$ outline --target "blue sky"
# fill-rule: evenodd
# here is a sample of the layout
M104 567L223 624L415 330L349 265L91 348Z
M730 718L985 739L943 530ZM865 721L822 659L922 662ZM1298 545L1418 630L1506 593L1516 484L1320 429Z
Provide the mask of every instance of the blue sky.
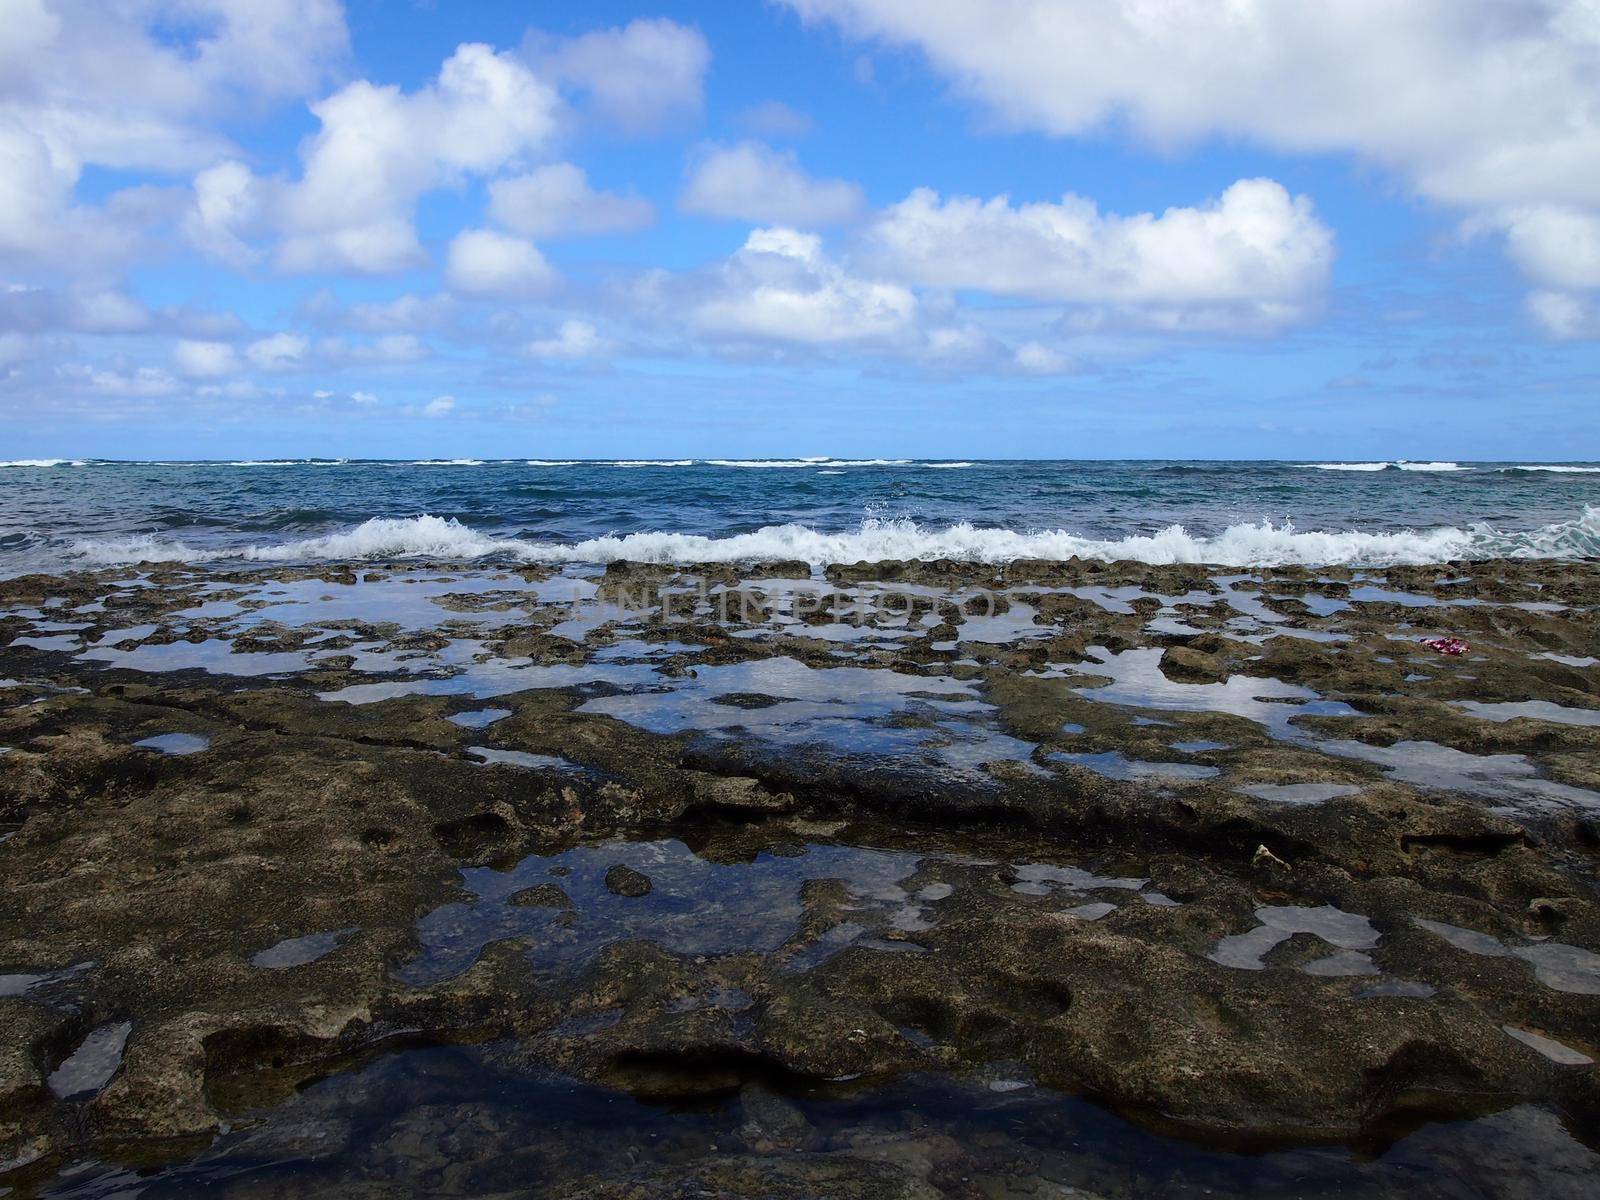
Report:
M1600 12L1590 0L1353 0L1347 5L1079 0L784 0L768 3L415 4L392 0L5 2L0 61L0 457L908 455L950 457L1600 458L1600 94Z

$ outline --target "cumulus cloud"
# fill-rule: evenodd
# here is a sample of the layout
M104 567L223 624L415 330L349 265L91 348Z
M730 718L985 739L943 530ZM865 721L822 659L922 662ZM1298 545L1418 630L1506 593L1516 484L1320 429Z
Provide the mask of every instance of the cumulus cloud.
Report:
M129 205L130 188L97 206L76 203L73 192L86 167L173 172L194 169L230 152L229 142L213 128L219 117L307 94L319 86L347 51L347 35L339 0L257 0L245 6L223 0L186 0L178 14L168 6L120 0L9 0L0 23L0 236L0 257L79 274L111 269L132 257L156 214Z
M1500 217L1510 255L1530 278L1550 288L1576 290L1600 288L1600 214L1567 206L1546 205L1516 208Z
M1352 153L1396 172L1420 196L1483 216L1548 205L1600 212L1600 90L1600 22L1593 0L1420 0L1404 4L1365 0L1336 4L1283 4L1268 0L1237 0L1224 6L1187 0L1155 4L1132 0L956 0L932 6L910 0L782 0L809 21L829 21L857 38L918 50L953 86L1006 126L1074 137L1121 126L1167 147L1214 136L1242 138L1282 151ZM1512 243L1518 265L1545 266L1538 252Z
M286 332L279 332L260 339L250 344L245 351L245 356L254 367L264 370L287 370L303 365L309 348L309 340L302 335Z
M703 78L712 54L700 32L666 18L634 20L625 26L594 31L573 38L557 39L532 31L525 44L524 53L543 72L584 95L595 111L603 118L632 133L652 132L699 112L703 103Z
M859 214L864 200L860 188L849 182L836 179L817 180L804 173L791 153L779 152L759 142L745 142L735 146L710 148L694 167L679 202L685 212L722 218L809 228L849 221Z
M513 231L534 238L632 231L646 227L655 219L652 205L642 198L598 191L590 187L585 172L571 163L551 164L522 175L490 183L488 213L493 220Z
M532 340L525 349L528 356L549 360L575 360L595 358L609 353L612 348L611 343L599 335L595 327L586 320L570 319L563 322L552 337Z
M261 256L246 239L258 230L262 212L262 189L247 166L237 161L223 161L203 170L194 177L192 201L182 220L183 233L194 247L213 259L233 268L247 267Z
M448 415L455 409L456 401L452 395L442 395L426 403L422 409L424 415L431 418L440 418Z
M1600 308L1591 297L1559 292L1540 290L1531 293L1526 301L1529 316L1550 336L1559 340L1589 339L1600 338Z
M306 147L304 173L279 199L280 219L287 235L279 250L279 264L290 270L347 269L368 272L394 271L419 264L424 258L411 222L411 211L422 193L469 176L493 173L515 158L544 144L555 132L560 101L554 89L515 56L481 44L463 44L444 63L437 79L413 94L359 80L310 107L322 126Z
M233 346L224 342L192 340L185 339L177 342L172 351L172 361L179 374L195 379L216 378L238 373L240 365Z
M1153 316L1188 309L1233 312L1247 324L1274 325L1303 315L1320 294L1332 262L1333 234L1317 218L1307 197L1292 197L1274 180L1240 180L1207 205L1125 216L1102 213L1093 201L1069 194L1059 203L1013 204L1006 198L942 197L924 188L877 216L866 235L870 258L889 276L922 286L979 291L1001 296L1150 310Z
M462 295L506 299L521 299L546 293L556 285L557 276L532 242L487 228L462 231L451 243L446 266L446 279L451 288Z
M716 275L709 291L693 308L688 318L695 331L720 338L825 346L893 340L912 331L918 316L918 300L907 287L853 276L824 253L818 236L784 228L756 229Z

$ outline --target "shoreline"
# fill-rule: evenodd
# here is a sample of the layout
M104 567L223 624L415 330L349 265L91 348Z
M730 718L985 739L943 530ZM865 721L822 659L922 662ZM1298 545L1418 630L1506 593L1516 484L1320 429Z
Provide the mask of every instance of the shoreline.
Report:
M1533 1122L1550 1161L1588 1162L1600 1118L1593 1033L1600 1010L1600 621L1600 562L1517 559L1390 568L1215 568L1111 562L618 565L572 573L520 563L369 562L211 570L161 564L0 581L0 860L13 884L0 931L0 978L0 1004L13 1031L0 1052L0 1182L40 1191L73 1156L157 1156L181 1164L245 1115L279 1139L300 1085L397 1071L431 1053L473 1078L568 1079L611 1096L731 1105L722 1138L748 1159L750 1196L773 1181L842 1196L841 1163L881 1174L884 1195L932 1185L901 1129L888 1159L824 1135L839 1107L952 1086L1058 1118L1066 1096L1088 1096L1136 1128L1183 1135L1161 1153L1379 1142L1448 1120ZM95 1034L108 1077L65 1097L50 1082ZM567 1182L618 1187L616 1169L564 1160ZM1456 658L1423 647L1426 637L1462 637L1471 649ZM340 1129L360 1096L321 1104ZM654 1162L643 1179L710 1167ZM922 1149L947 1167L976 1151Z

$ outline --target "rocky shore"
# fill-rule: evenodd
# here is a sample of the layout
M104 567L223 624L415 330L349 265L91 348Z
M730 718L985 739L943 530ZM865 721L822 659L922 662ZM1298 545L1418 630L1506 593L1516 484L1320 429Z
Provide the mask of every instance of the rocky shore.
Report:
M1073 562L613 566L603 572L437 562L232 571L157 566L0 580L0 1189L89 1194L376 1195L996 1197L1174 1194L1418 1194L1589 1195L1600 1161L1600 563L1495 562L1385 569L1221 569ZM1452 1170L1491 1189L1449 1191Z

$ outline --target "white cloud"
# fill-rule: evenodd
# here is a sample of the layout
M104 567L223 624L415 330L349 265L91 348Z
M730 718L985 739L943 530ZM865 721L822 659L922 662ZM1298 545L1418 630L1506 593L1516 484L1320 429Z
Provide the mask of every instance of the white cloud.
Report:
M259 258L259 253L244 240L260 221L262 204L261 188L247 167L236 161L224 161L198 173L193 180L193 201L182 222L183 233L197 249L226 265L237 268L248 266Z
M542 359L571 360L594 358L609 353L612 348L611 343L600 336L592 324L578 319L570 319L563 322L553 337L531 341L524 349L529 356Z
M493 230L475 229L463 231L450 243L446 268L446 280L453 290L463 295L509 299L524 298L546 293L555 286L558 276L531 242Z
M3 110L21 126L36 132L74 173L85 163L121 168L182 169L200 165L226 143L202 126L247 102L297 97L313 90L347 51L347 33L339 0L187 0L180 6L117 0L7 0L0 32L0 78L5 80Z
M854 277L822 252L819 237L788 229L756 229L717 274L708 294L696 304L688 316L693 329L713 337L818 346L890 341L904 336L912 330L919 314L916 297L905 286Z
M701 33L666 18L634 20L624 27L599 30L569 39L554 39L531 33L524 51L539 68L586 95L599 115L628 131L639 133L654 131L700 111L703 103L703 77L712 55Z
M735 146L711 148L694 167L679 203L683 211L716 217L807 228L849 221L859 213L864 202L860 188L846 180L814 180L799 167L793 155L756 142L745 142Z
M1549 288L1575 290L1600 288L1600 214L1563 206L1537 206L1513 209L1501 218L1510 255L1530 278ZM1594 168L1600 172L1600 159Z
M286 370L302 365L309 348L308 339L301 335L285 332L279 332L253 342L245 351L245 357L256 367L265 370Z
M322 81L348 50L342 7L337 0L185 0L180 9L139 0L6 0L0 17L0 255L78 274L114 269L134 254L159 214L125 202L137 189L128 189L98 206L74 203L73 192L86 166L163 172L194 169L230 152L229 142L213 129L221 118L308 93Z
M1588 339L1600 338L1600 306L1590 297L1560 292L1539 290L1531 293L1527 299L1527 308L1530 316L1550 336L1559 340Z
M1551 274L1549 260L1511 211L1553 207L1592 216L1600 209L1600 12L1593 0L1350 0L1336 4L1296 4L1265 0L1231 0L1226 5L1189 0L953 0L933 6L910 0L783 0L809 21L828 20L859 38L918 49L937 72L1008 127L1076 137L1124 126L1148 140L1171 147L1208 137L1243 138L1281 151L1353 154L1394 171L1419 195L1513 229L1512 257L1538 280Z
M1271 179L1239 180L1208 205L1124 216L1101 213L1092 201L1068 194L1060 203L1013 206L1006 198L941 197L925 188L879 214L866 235L869 259L888 276L921 286L979 291L1001 296L1149 310L1166 325L1185 309L1230 310L1242 324L1277 324L1304 314L1322 290L1332 261L1332 234L1317 218L1307 197L1293 197Z
M1019 346L1013 356L1016 367L1025 373L1044 375L1062 373L1071 369L1073 365L1067 357L1051 347L1035 341L1030 341Z
M431 418L440 418L446 416L452 412L456 404L455 397L448 395L442 395L428 402L422 409L424 415Z
M407 293L389 301L356 303L345 312L332 314L353 329L371 333L432 331L446 327L456 318L460 305L454 298L445 293L423 296Z
M333 337L321 339L315 346L315 354L320 361L336 366L351 364L378 366L392 366L412 364L429 358L432 352L426 343L412 334L387 334L366 342L351 344L341 338Z
M234 349L229 343L183 339L177 342L172 353L172 360L179 373L190 378L216 378L236 373L241 368Z
M472 175L490 174L546 143L555 132L560 102L552 86L536 77L517 57L481 44L463 44L444 63L437 79L413 94L359 80L310 107L322 126L306 147L303 178L283 191L278 201L278 219L287 234L278 254L281 267L297 271L344 269L374 273L402 270L425 260L410 219L416 200L425 192Z
M1010 125L1066 136L1095 132L1116 118L1160 143L1238 134L1287 151L1353 151L1405 171L1425 195L1472 205L1567 199L1600 202L1600 114L1592 74L1600 64L1600 19L1591 0L1411 0L1352 0L1339 4L1284 4L1271 0L1236 0L1223 6L1191 0L951 0L933 7L910 0L783 0L809 19L830 19L856 35L919 48L936 69Z
M574 234L596 234L636 230L646 227L654 220L654 209L646 199L592 190L583 171L571 163L550 164L523 175L490 183L488 214L496 222L517 233L536 238Z
M115 367L107 368L82 364L70 363L61 365L57 372L58 379L69 388L102 396L146 398L170 395L179 390L179 382L164 370L148 366L132 368Z

